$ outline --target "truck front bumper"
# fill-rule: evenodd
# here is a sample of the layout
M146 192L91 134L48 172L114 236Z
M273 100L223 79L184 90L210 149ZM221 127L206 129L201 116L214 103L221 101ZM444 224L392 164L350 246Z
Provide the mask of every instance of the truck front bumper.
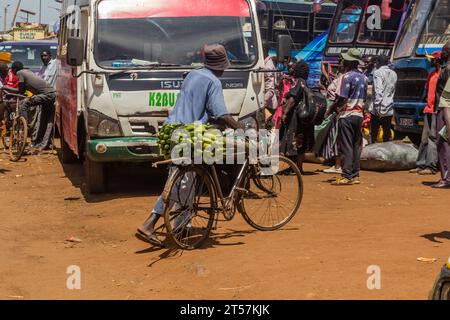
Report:
M399 132L421 134L424 122L423 110L425 106L425 103L419 102L395 102L394 107L395 130Z
M116 162L151 161L157 161L163 158L160 152L156 137L121 137L119 138L97 139L88 140L87 145L87 155L90 160L98 162Z

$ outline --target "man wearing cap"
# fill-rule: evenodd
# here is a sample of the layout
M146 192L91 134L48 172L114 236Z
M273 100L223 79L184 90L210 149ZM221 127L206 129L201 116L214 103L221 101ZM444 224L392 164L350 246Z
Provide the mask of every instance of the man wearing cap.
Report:
M182 85L181 90L174 108L166 122L170 124L189 124L195 122L200 122L204 124L211 120L215 121L233 129L243 128L228 112L225 104L222 85L219 79L230 65L225 48L221 45L215 45L207 45L203 48L204 68L191 71L187 76ZM138 238L149 243L161 246L161 242L157 238L154 233L155 226L164 211L164 205L162 196L160 196L152 212L143 225L138 228L136 235ZM182 190L188 190L188 187L182 185L179 192L181 197ZM186 185L190 182L185 181Z
M424 123L418 157L416 161L416 168L411 170L410 173L417 173L421 175L428 175L435 174L438 169L438 159L436 141L437 141L436 120L436 113L434 110L437 84L441 69L440 63L441 57L441 52L437 51L430 56L427 56L434 70L430 73L426 84L427 94L427 104L424 110Z
M326 116L327 117L334 112L338 111L338 124L339 128L338 141L338 146L342 161L342 177L339 177L331 184L336 185L348 185L359 184L360 157L362 145L362 129L364 106L367 96L368 81L366 76L360 71L358 67L363 64L361 54L359 50L355 48L351 48L345 53L341 54L344 63L345 73L340 84L340 86L337 90L337 100L330 106Z
M449 135L450 129L450 40L444 47L441 54L441 61L445 64L445 68L441 72L437 84L435 104L435 110L437 110L437 130L438 134L437 147L439 163L441 174L441 180L432 186L433 188L446 189L450 189L450 139Z

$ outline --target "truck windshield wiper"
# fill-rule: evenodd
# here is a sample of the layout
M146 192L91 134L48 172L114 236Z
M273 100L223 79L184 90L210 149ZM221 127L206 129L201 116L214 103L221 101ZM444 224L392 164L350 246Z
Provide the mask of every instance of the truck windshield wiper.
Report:
M79 77L84 74L105 75L113 76L118 75L124 74L130 72L137 71L141 71L152 70L158 67L163 67L180 66L182 66L178 64L166 63L161 63L157 62L151 64L139 66L131 67L127 67L123 69L116 71L104 71L86 70L77 75L72 75L76 78L80 78Z

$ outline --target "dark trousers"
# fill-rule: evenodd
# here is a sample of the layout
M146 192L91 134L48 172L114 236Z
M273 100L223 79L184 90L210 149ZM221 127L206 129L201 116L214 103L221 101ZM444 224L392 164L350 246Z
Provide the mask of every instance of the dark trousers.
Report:
M424 121L424 125L422 133L421 144L420 144L418 157L416 163L417 167L423 169L430 169L437 172L437 164L438 160L437 147L436 143L437 141L436 118L436 114L425 114Z
M372 114L371 117L371 143L376 143L379 132L380 126L383 130L383 142L387 142L390 140L391 130L392 124L391 126L393 116L378 117L378 116Z
M362 149L362 127L363 117L351 116L349 117L339 119L338 147L341 158L343 172L342 176L348 179L352 179L359 176L360 166L360 157Z
M21 115L25 117L29 121L28 113L30 108L36 106L40 106L40 121L38 121L39 125L37 137L35 137L33 142L36 147L44 149L44 148L48 147L51 141L53 130L54 117L55 103L56 97L55 93L48 93L46 94L42 94L36 95L28 99L24 100L20 107Z
M438 134L437 145L437 149L442 181L450 183L450 143L445 140L442 136ZM437 132L439 132L445 127L444 112L439 109L437 116Z

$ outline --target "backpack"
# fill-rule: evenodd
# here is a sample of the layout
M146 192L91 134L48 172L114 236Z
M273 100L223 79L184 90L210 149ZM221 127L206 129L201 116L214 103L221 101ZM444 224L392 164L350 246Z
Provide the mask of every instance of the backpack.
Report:
M324 118L327 108L327 101L324 95L317 91L314 91L307 86L302 80L299 85L300 85L302 89L303 93L303 98L299 103L296 108L297 116L300 122L304 124L313 125L319 125L323 122Z

